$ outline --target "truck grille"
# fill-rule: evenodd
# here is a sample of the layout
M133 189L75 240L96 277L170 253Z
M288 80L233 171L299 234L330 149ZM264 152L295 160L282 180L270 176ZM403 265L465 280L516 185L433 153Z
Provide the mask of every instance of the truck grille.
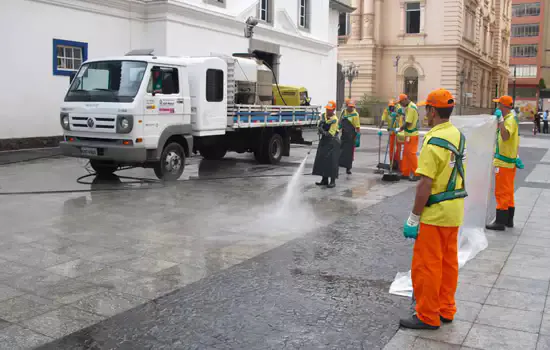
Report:
M95 131L116 133L116 116L103 116L99 117L91 116L86 116L70 115L71 130L80 131L86 131L91 132Z

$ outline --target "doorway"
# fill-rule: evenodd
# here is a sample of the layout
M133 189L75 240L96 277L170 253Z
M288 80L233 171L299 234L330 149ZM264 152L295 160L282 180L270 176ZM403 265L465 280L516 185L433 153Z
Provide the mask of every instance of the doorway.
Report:
M404 81L405 93L409 98L410 100L416 102L418 98L418 73L416 69L412 67L408 67L404 73Z

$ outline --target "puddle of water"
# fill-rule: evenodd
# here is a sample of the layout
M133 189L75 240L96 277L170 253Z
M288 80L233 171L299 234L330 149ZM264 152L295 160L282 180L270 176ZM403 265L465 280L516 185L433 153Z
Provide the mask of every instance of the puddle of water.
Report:
M343 197L352 198L358 198L366 196L371 188L378 184L378 180L366 180L365 182L361 184L350 189L345 190L342 195Z

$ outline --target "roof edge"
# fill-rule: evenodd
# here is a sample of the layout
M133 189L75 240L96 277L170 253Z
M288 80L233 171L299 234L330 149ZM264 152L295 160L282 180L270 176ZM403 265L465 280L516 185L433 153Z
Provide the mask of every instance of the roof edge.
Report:
M347 4L340 0L330 0L329 4L330 8L331 8L340 12L347 13L351 13L355 11L357 9Z

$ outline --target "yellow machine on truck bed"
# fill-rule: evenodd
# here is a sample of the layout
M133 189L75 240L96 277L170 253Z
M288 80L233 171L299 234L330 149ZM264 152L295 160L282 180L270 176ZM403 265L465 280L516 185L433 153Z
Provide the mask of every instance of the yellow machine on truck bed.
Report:
M301 106L309 106L311 100L308 96L308 92L306 88L301 86L279 85L273 84L272 88L273 94L273 105Z

